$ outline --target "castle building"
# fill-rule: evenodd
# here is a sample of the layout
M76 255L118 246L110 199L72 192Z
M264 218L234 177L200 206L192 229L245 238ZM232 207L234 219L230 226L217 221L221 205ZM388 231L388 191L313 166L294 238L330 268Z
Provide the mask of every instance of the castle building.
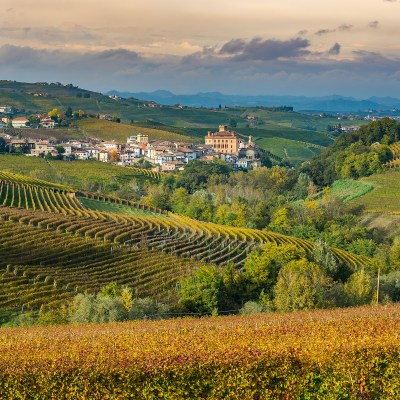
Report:
M209 132L205 137L205 145L211 145L213 150L218 153L237 155L239 154L239 150L242 140L238 136L237 132L233 131L229 131L227 126L223 125L219 125L219 132Z

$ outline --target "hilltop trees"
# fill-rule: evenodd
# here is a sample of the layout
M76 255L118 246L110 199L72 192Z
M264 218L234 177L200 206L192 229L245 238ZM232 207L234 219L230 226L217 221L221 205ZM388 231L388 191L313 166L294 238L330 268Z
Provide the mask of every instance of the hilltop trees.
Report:
M338 137L335 142L326 149L318 156L313 159L303 167L303 171L307 173L317 185L322 186L330 185L335 180L341 178L358 178L363 176L367 176L380 171L383 164L390 160L393 156L388 146L400 139L400 124L392 119L387 118L361 126L356 132L347 133Z

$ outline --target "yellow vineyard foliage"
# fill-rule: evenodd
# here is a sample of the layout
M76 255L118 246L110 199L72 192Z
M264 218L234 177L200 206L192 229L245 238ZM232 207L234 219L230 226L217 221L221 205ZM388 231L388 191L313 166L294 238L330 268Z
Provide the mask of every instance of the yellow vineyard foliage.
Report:
M46 328L5 328L0 330L0 391L2 398L59 399L315 399L396 399L400 391L400 360L399 355L400 305L385 306L286 314L267 314L242 317L238 316L122 323L105 325L83 325Z

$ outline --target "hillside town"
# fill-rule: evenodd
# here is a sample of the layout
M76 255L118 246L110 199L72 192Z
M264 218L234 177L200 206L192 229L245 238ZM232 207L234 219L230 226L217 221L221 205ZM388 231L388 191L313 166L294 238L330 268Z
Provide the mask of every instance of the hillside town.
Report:
M67 161L78 160L95 160L125 166L141 165L158 171L169 172L183 169L188 162L197 159L209 162L216 158L223 160L231 164L233 169L253 169L261 166L260 150L253 141L251 135L246 142L237 132L229 130L227 126L221 124L217 132L210 132L206 135L204 144L196 144L184 142L161 140L149 140L148 135L138 133L129 137L125 143L119 143L115 140L105 141L94 138L74 139L59 143L50 139L38 139L29 137L29 130L24 134L23 128L27 128L29 120L25 117L16 117L11 120L7 117L1 118L3 129L0 136L5 142L5 150L10 153L21 153L27 156L63 159ZM56 127L55 121L48 115L37 115L38 121L41 128L52 129ZM3 126L10 126L14 129L20 129L18 137L10 133ZM100 116L99 119L108 119L107 116ZM3 112L10 110L3 107Z

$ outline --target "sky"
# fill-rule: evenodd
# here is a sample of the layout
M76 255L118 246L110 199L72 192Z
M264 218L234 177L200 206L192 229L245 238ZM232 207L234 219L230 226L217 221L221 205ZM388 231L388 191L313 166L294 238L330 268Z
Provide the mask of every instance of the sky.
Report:
M292 95L319 96L335 94L364 98L372 96L385 96L400 97L400 0L195 0L112 0L71 0L60 2L45 0L2 0L2 12L0 16L0 79L34 82L40 81L70 83L88 89L104 92L111 89L134 92L164 89L178 94L217 91L227 94L260 95Z

